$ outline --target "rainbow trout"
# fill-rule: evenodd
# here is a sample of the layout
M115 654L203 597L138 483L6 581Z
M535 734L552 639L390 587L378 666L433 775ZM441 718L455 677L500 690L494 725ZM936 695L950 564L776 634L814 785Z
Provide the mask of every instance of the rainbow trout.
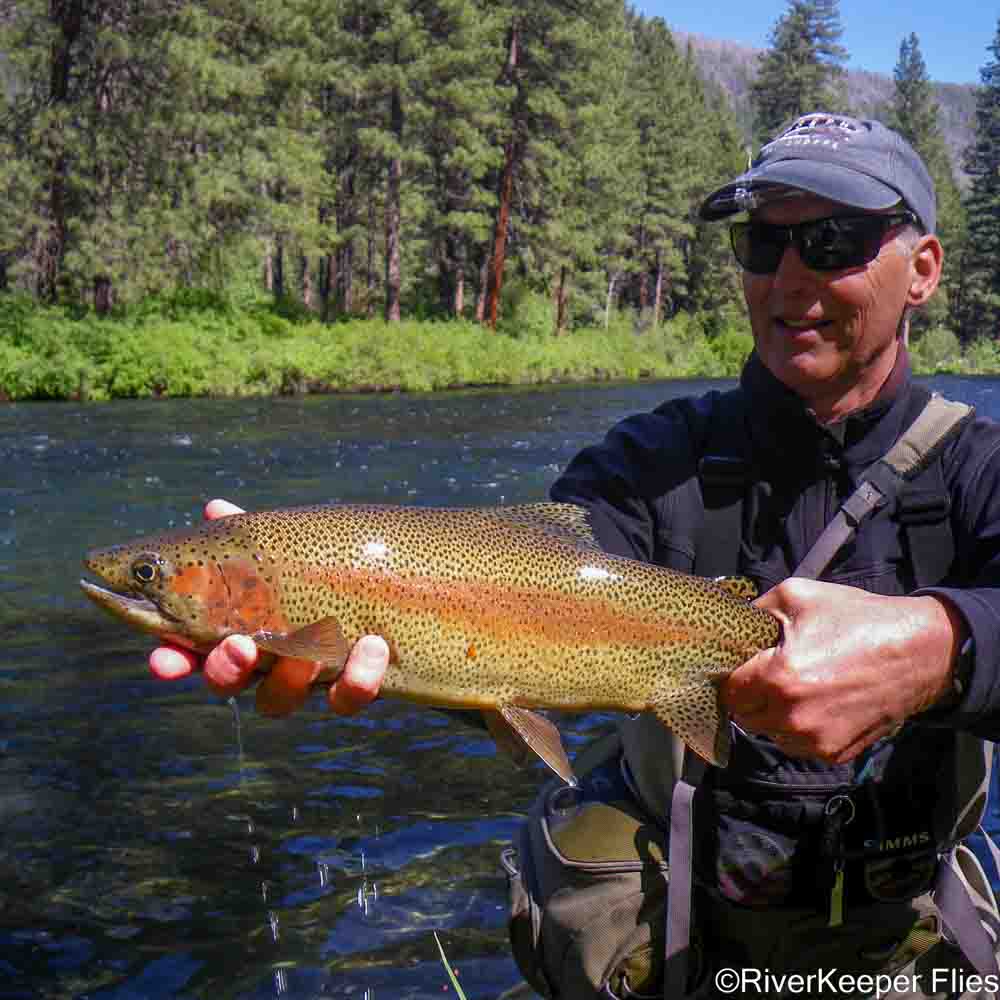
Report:
M726 765L729 752L729 725L717 697L718 679L779 638L779 622L726 585L600 551L583 507L544 503L502 508L434 508L346 505L292 508L228 516L202 525L89 552L84 563L107 587L80 580L85 593L103 609L160 638L204 653L230 633L248 634L267 653L315 661L323 666L317 682L331 684L341 671L353 642L373 632L386 638L392 654L381 692L431 706L481 710L495 741L518 757L532 751L569 782L573 775L554 724L530 709L649 711L711 764Z

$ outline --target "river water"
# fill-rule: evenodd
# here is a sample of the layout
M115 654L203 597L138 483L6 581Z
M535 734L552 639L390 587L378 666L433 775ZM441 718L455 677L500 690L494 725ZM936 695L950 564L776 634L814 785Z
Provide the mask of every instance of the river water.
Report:
M505 943L506 890L497 859L530 803L541 772L516 770L478 733L430 710L384 699L350 721L329 716L318 699L289 720L258 718L248 694L234 708L210 695L197 678L169 684L154 681L145 668L150 643L99 613L77 589L85 549L197 521L204 501L220 495L252 508L320 502L379 502L430 505L477 505L541 500L564 462L618 419L674 396L732 383L670 382L415 395L17 405L0 406L0 1000L351 997L365 1000L442 997L451 991L432 936L437 931L469 998L489 1000L519 979ZM931 386L1000 418L1000 380L936 378ZM608 715L563 720L570 751L612 722Z

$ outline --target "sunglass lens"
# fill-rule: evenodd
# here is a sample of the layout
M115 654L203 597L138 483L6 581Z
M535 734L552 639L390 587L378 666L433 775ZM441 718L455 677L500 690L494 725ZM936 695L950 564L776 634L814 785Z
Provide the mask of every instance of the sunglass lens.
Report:
M817 270L832 270L862 266L877 256L885 226L883 220L874 217L840 218L819 219L814 225L802 227L800 231L800 252L806 265Z
M778 227L746 222L731 225L731 241L734 253L741 266L747 271L757 274L766 274L776 272L787 244L787 227Z

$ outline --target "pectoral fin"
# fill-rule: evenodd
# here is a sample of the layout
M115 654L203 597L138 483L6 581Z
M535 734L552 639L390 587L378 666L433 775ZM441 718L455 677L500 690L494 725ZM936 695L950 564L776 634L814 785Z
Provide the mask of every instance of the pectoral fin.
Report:
M250 636L261 649L279 656L319 662L327 673L337 674L341 671L349 655L350 647L337 620L331 617L310 624L294 632L282 633L260 630Z
M568 784L575 786L577 782L560 736L558 728L547 718L529 710L510 705L501 705L498 711L486 711L482 713L490 734L499 747L511 756L515 763L522 767L535 755Z
M728 766L731 740L729 716L719 703L717 686L711 680L711 673L706 673L702 679L666 685L658 690L651 701L650 707L657 719L710 764L721 767Z

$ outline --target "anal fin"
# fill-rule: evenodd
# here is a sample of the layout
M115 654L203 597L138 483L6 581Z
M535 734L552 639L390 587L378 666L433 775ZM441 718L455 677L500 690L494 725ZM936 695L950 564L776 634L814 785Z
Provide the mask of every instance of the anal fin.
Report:
M557 728L551 721L535 712L505 703L496 711L483 711L483 717L491 735L499 748L505 751L521 767L535 755L569 785L575 786L577 781Z
M717 686L712 682L710 673L706 673L703 679L678 685L669 685L657 691L650 703L650 708L658 720L707 762L717 767L726 767L729 761L731 740L729 715L719 703Z

